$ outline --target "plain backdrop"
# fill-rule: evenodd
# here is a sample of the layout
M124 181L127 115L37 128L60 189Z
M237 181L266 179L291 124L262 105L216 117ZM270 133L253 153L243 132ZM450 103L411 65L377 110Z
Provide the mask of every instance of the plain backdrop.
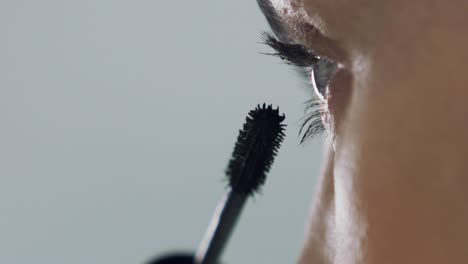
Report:
M303 103L312 95L293 71L276 58L259 53L271 51L260 43L260 33L268 27L254 0L247 1L77 0L0 0L0 263L11 264L41 263L54 264L121 264L142 263L151 257L177 249L195 249L203 235L215 206L225 191L223 172L247 112L260 102L272 103L286 114L287 136L261 194L249 201L224 256L226 263L279 264L294 263L304 238L303 232L321 160L321 141L317 140L299 147L298 127L303 111Z

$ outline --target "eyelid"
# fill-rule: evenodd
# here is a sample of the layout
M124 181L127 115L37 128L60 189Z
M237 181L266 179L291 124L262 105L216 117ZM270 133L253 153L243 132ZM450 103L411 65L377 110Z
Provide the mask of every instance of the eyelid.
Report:
M350 65L350 58L346 52L345 53L345 48L340 44L343 44L339 41L326 36L319 30L314 26L310 24L302 24L300 27L301 33L297 39L299 43L303 44L303 46L311 50L313 50L322 57L325 57L336 62L341 65L346 67Z

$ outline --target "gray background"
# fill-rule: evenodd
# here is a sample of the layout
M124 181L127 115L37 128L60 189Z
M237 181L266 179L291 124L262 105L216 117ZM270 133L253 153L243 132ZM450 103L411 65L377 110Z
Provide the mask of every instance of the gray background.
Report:
M248 203L225 256L228 263L293 263L300 249L307 212L320 162L320 141L316 140L304 147L298 146L297 129L304 101L310 96L295 74L276 58L258 54L269 50L260 44L260 33L268 27L254 0L249 1L75 0L0 0L0 263L97 264L140 263L152 256L174 249L195 249L202 236L213 211L225 188L222 177L236 138L247 112L257 104L264 101L278 105L287 117L287 137L273 167L263 192Z

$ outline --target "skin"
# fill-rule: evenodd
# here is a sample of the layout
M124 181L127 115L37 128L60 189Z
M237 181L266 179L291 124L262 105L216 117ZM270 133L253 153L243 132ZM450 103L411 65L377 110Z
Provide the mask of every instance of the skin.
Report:
M343 65L343 71L333 79L327 99L327 112L324 117L329 135L326 144L324 168L313 202L304 247L298 262L302 264L335 263L339 264L356 263L427 263L468 263L468 123L468 73L468 35L466 31L468 3L464 0L385 0L269 0L288 35L288 40L309 47L321 55L331 58Z

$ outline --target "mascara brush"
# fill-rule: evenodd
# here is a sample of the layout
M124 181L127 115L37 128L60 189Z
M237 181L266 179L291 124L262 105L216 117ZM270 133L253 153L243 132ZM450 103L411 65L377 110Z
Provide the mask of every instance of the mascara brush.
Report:
M228 241L248 197L259 191L266 179L266 175L270 169L284 136L284 122L285 116L279 114L279 108L273 109L271 105L266 106L264 103L263 106L258 105L255 109L249 112L243 127L240 131L229 163L225 172L228 180L230 190L223 198L220 202L212 218L212 220L200 245L195 255L195 264L216 264L218 261Z

